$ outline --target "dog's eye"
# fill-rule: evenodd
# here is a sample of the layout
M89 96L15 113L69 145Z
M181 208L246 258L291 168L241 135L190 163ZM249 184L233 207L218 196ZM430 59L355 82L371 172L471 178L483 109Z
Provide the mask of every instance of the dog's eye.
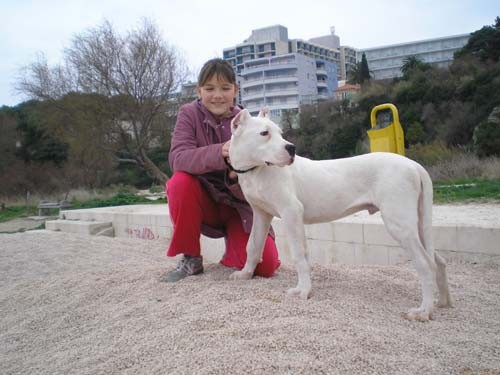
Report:
M269 135L269 131L263 131L259 134L263 136L268 136Z

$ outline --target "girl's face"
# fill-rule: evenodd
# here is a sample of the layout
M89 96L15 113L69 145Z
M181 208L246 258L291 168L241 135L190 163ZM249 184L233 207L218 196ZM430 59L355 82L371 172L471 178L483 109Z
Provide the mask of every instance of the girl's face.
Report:
M203 86L198 86L197 89L198 94L201 99L203 105L218 119L228 116L231 112L238 89L237 85L230 83L223 78L217 75L213 75Z

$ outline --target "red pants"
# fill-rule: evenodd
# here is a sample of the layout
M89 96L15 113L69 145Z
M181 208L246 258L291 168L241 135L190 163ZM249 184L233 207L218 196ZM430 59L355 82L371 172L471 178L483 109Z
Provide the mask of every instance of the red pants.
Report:
M225 238L226 250L220 263L228 267L242 269L246 261L246 247L249 235L244 231L239 213L235 208L222 204L216 204L202 186L197 178L184 172L177 172L167 181L167 193L170 215L174 229L167 256L171 257L181 254L200 256L201 249L200 245L201 225L205 224L214 228L225 230L226 234ZM254 274L269 278L280 265L277 248L273 238L268 235L263 252L262 262L258 264Z

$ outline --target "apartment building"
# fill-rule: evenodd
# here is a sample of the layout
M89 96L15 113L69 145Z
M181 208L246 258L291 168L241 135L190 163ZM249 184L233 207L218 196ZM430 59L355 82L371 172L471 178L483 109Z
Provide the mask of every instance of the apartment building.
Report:
M357 61L361 60L362 53L365 53L370 71L372 72L374 79L385 79L398 77L402 75L401 70L405 59L411 56L416 56L422 61L438 67L447 67L453 60L453 56L455 52L465 46L471 34L462 34L451 36L403 43L365 49L357 50Z
M291 53L282 55L256 59L245 62L240 74L240 90L242 99L241 103L253 114L257 114L262 107L266 106L270 108L272 118L279 119L285 110L297 113L301 104L311 104L318 101L331 98L337 86L337 75L335 63L320 59L316 59L299 53Z
M252 114L256 114L264 105L270 107L272 119L279 122L285 111L292 113L297 113L301 105L315 102L333 97L333 93L337 87L338 71L338 65L340 61L340 51L329 46L298 39L289 39L287 27L277 25L259 29L253 30L251 36L241 43L223 50L223 58L231 63L237 74L240 90L238 99Z
M238 74L243 70L245 62L258 58L264 58L289 53L288 42L288 31L286 27L279 25L269 27L253 30L251 36L242 43L236 45L236 46L223 49L223 58L232 64L237 74Z
M357 64L357 51L355 48L348 46L340 46L340 65L339 63L340 71L340 80L347 80L349 73L353 67Z

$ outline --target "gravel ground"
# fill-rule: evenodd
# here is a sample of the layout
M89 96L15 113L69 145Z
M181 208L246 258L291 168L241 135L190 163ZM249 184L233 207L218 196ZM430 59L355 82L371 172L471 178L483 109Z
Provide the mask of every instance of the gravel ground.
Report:
M293 267L284 265L272 279L256 278L250 281L228 281L231 270L216 264L205 264L205 274L170 284L161 283L157 280L165 271L174 267L175 261L164 257L166 242L100 237L86 237L57 232L33 231L0 236L0 374L328 374L500 374L500 266L454 263L448 265L451 292L456 306L451 309L438 309L430 323L404 321L399 314L419 304L420 292L416 273L410 265L392 266L315 266L313 270L313 296L308 302L285 298L285 291L297 281Z

